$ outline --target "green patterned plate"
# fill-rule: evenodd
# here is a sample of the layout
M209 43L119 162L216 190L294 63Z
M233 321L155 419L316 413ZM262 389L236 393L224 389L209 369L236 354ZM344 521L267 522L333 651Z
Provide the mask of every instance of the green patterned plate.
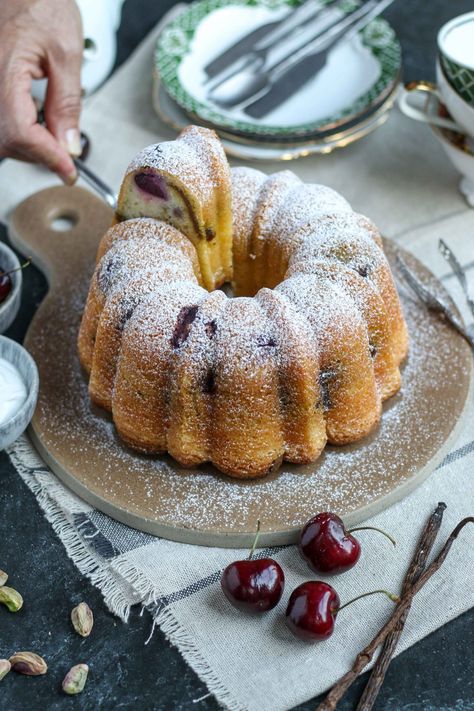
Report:
M157 42L155 58L156 66L166 91L185 111L217 127L239 134L282 138L302 136L334 131L342 124L362 116L392 91L400 70L401 60L400 46L394 32L385 20L378 18L374 20L350 42L341 43L330 53L326 66L298 92L261 120L250 119L242 110L224 110L207 100L204 66L229 46L258 26L283 16L298 4L300 0L199 0L190 5L164 29ZM342 6L347 13L360 3L356 0L344 0Z

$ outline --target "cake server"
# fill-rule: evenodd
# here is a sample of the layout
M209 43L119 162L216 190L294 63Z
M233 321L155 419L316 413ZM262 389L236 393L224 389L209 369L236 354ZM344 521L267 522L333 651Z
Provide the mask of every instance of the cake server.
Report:
M71 156L72 159L79 175L88 185L94 189L107 204L115 210L117 206L117 197L112 190L96 173L86 166L83 160L74 156ZM38 123L44 126L46 125L43 111L40 107L37 117Z
M466 340L474 351L474 339L458 319L446 303L445 303L429 290L426 285L422 283L409 267L401 256L397 254L397 265L402 276L418 297L429 309L442 315Z
M73 161L79 174L87 184L95 190L99 195L111 208L115 210L117 206L117 197L112 190L96 173L86 166L84 162L78 158L73 157Z
M471 311L474 316L474 298L471 296L464 269L463 268L454 254L447 244L441 238L438 244L440 252L449 264L458 280L464 293L465 297Z

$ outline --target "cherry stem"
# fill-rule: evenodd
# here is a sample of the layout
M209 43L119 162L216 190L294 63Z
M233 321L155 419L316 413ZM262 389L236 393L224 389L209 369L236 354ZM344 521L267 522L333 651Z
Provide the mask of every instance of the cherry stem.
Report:
M259 536L260 532L260 520L257 520L257 526L256 533L250 553L247 560L251 560L254 554Z
M395 539L386 532L383 530L376 527L368 526L364 526L362 527L356 527L349 530L348 533L352 534L353 532L367 530L373 530L378 532L382 534L389 540L390 540L394 547L395 545L396 547L396 543Z
M13 273L21 270L27 267L31 264L32 258L28 256L27 261L26 261L18 267L15 268L8 271L2 272L0 272L0 277L7 276L8 276Z
M384 589L380 589L369 592L364 593L358 596L343 604L337 611L339 613L341 610L350 605L354 602L362 598L376 594L385 594L389 599L398 604L400 601L400 597Z

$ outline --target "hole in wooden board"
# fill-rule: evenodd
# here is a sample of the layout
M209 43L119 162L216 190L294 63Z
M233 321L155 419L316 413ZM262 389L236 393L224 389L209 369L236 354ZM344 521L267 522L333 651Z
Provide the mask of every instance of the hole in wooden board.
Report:
M75 227L78 221L78 215L74 213L70 212L65 212L52 215L50 225L51 229L57 232L65 232L70 230Z

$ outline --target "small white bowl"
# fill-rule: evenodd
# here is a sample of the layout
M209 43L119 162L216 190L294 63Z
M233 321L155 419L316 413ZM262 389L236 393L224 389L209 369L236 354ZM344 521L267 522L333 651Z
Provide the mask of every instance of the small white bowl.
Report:
M0 357L10 362L19 372L26 386L27 392L27 398L21 407L12 418L0 425L0 451L4 449L13 442L24 432L32 418L35 409L38 396L39 384L39 377L36 364L31 355L21 345L10 339L4 336L0 336Z
M12 290L4 302L0 303L0 333L6 331L16 317L20 306L23 277L20 267L20 263L15 253L6 245L0 241L0 271L9 271L13 269L19 269L11 274L12 286Z

